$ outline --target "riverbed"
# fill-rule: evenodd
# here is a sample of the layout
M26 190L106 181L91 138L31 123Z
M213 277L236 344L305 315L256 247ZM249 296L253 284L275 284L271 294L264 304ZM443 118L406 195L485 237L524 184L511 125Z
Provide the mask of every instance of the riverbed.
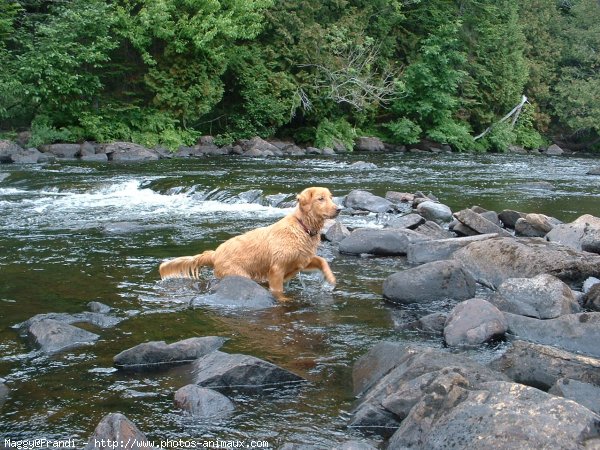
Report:
M287 442L310 444L322 448L334 448L336 443L362 435L345 427L353 404L351 371L353 362L380 340L408 341L443 348L440 338L395 329L398 324L428 312L449 310L454 304L443 298L423 310L402 309L383 303L381 292L384 278L409 266L405 259L341 256L334 244L324 243L319 253L329 261L339 283L333 291L316 275L302 275L285 289L292 301L264 311L243 312L213 308L188 308L189 299L208 288L212 276L206 271L200 280L159 282L157 266L165 258L199 253L247 230L272 223L291 211L289 205L274 206L276 200L292 201L296 193L311 185L327 186L339 198L353 189L364 189L382 197L388 191L432 193L455 211L475 205L498 212L507 209L547 214L566 222L586 213L600 214L600 177L585 174L598 160L580 157L553 158L516 155L441 155L388 153L326 157L261 159L221 157L128 164L63 162L41 165L0 165L0 376L12 392L0 412L0 437L15 439L75 439L84 444L102 417L111 412L124 412L150 439L263 439L275 447ZM212 334L229 338L222 351L258 356L305 377L310 382L294 389L275 389L255 395L234 392L235 418L221 421L197 422L173 407L173 392L191 380L188 366L144 374L121 373L112 368L112 356L139 343L154 340L173 341ZM11 327L41 312L84 312L90 300L108 304L123 321L109 330L86 327L102 336L96 344L49 356L39 353ZM381 227L389 217L373 214L365 216L340 215L340 220L349 227ZM483 362L502 351L502 343L469 352ZM376 169L356 170L351 163L360 160L376 164ZM248 192L258 189L263 193L256 202Z

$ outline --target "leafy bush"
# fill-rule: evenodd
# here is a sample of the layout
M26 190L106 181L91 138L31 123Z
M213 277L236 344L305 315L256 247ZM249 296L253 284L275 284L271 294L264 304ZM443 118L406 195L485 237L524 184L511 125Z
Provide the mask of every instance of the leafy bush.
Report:
M385 126L391 133L391 138L395 143L404 144L413 144L420 141L421 127L410 119L404 118L397 121L386 124Z
M534 119L535 107L529 104L526 104L523 109L519 117L515 128L516 138L516 143L521 146L528 149L537 149L544 146L546 142L539 132L534 127Z
M58 129L53 126L49 118L45 116L38 116L32 121L31 128L31 137L28 144L33 147L37 147L44 144L49 144L57 142L75 142L77 139L70 130L63 128Z
M486 150L497 152L505 152L511 144L516 143L516 135L510 123L504 122L496 125L495 124L491 131L482 139L482 144Z
M447 120L427 132L427 136L431 139L438 142L450 144L454 149L461 152L464 151L475 150L476 146L467 124L461 123L455 121Z
M329 147L333 147L336 140L342 143L347 151L353 151L354 141L356 137L356 130L344 119L339 119L335 121L331 121L327 119L323 119L319 124L316 131L315 140L315 146L322 148Z

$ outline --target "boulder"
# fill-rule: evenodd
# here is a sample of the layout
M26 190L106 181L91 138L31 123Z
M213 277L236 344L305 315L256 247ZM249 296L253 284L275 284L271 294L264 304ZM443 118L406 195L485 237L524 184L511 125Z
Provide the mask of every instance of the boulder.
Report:
M457 223L453 223L450 227L449 225L450 230L460 237L466 237L477 236L481 234L466 225L455 219Z
M519 340L514 340L508 350L501 356L490 363L489 367L506 375L513 381L546 390L556 383L558 379L564 377L600 386L600 359L593 358L572 353L552 347Z
M28 148L20 150L12 155L12 161L17 164L34 164L42 162L46 162L49 160L48 156L41 152L35 148Z
M98 153L100 154L86 155L81 156L81 161L90 162L107 162L108 160L108 155L103 153Z
M593 175L597 176L600 175L600 166L597 166L590 168L586 174L589 175Z
M462 302L455 306L448 316L444 329L444 335L445 341L448 346L473 346L481 344L504 335L507 329L507 322L502 312L497 308L486 300L479 298L474 298Z
M254 281L248 278L239 276L226 276L220 280L216 286L212 289L212 293L196 296L190 302L191 306L208 306L229 307L254 310L269 308L275 305L276 301L273 295L267 290Z
M516 225L517 220L526 216L526 214L512 210L503 210L498 216L503 225L508 228L514 229Z
M452 238L430 240L416 241L409 244L407 251L407 257L409 263L416 264L421 264L434 261L449 259L455 251L466 246L475 241L484 240L499 236L495 234L485 234L468 237Z
M163 341L155 341L143 343L121 352L113 358L113 363L117 368L125 370L134 370L138 371L151 370L192 362L198 358L218 349L224 344L226 338L211 336L205 337L198 337L182 340L171 344L167 344Z
M385 150L385 145L379 138L373 137L360 137L355 140L354 147L354 151L361 151L376 152Z
M174 399L174 405L178 408L188 412L197 419L216 419L228 417L234 413L235 407L232 401L224 395L216 391L209 389L200 387L194 384L190 384L179 389L175 392Z
M555 382L548 392L548 393L568 399L572 400L587 408L600 416L600 386L595 385L567 378L561 378Z
M363 190L352 190L346 197L344 201L344 207L378 213L391 212L395 209L393 204L390 201Z
M385 228L392 228L403 229L401 228L414 229L420 225L424 224L426 220L422 216L418 214L411 213L399 216L394 216L391 220L386 223Z
M428 239L428 238L414 231L406 229L359 229L354 231L347 237L340 242L339 249L341 253L354 255L365 254L369 254L381 256L388 256L405 255L411 242Z
M594 311L600 311L600 284L594 284L585 295L583 301L583 306L588 309Z
M306 381L302 377L261 359L251 356L239 354L228 354L217 350L198 359L193 363L194 383L201 386L219 389L238 389L244 391L258 391L285 385L294 384Z
M33 322L27 329L28 336L40 349L43 353L54 353L94 343L100 336L77 327L51 319L41 319Z
M425 395L456 384L472 383L472 385L491 380L507 380L505 376L491 370L464 356L447 353L440 350L396 343L380 343L358 361L353 370L353 381L359 383L354 386L355 393L362 391L361 387L369 387L360 399L352 414L349 425L350 427L388 437L392 434L414 405ZM373 369L369 372L369 362L374 362ZM389 351L387 359L385 351Z
M513 278L505 280L490 298L490 302L503 311L539 319L552 319L566 314L579 313L581 309L571 289L563 282L550 274L543 274L530 278Z
M110 443L111 450L140 450L150 448L154 448L151 441L126 417L120 413L110 413L101 420L90 437L84 450L95 450L104 446L103 443Z
M346 226L341 223L341 222L336 220L332 226L328 228L324 235L324 239L330 242L337 243L341 242L343 240L348 237L351 233Z
M421 331L438 334L442 335L448 316L446 313L436 312L424 316L418 319L417 322L418 326L417 329Z
M417 212L423 217L427 220L430 220L436 222L449 222L452 218L452 212L450 208L446 205L429 200L419 203L417 207Z
M80 145L80 149L77 155L77 156L82 157L87 156L91 156L96 154L96 146L90 142L86 141Z
M546 235L546 239L551 242L555 242L579 250L594 252L600 252L600 218L587 214L582 216L570 223L557 225Z
M306 154L315 155L319 155L323 153L320 149L313 147L309 147L305 150L296 145L292 144L284 147L280 150L285 154L291 156L305 156Z
M13 163L13 156L24 149L12 141L8 140L0 140L0 163Z
M549 156L560 156L564 154L564 150L559 146L557 144L553 144L548 147L544 153Z
M388 277L383 283L383 294L384 298L394 303L408 304L413 303L424 303L444 298L449 298L457 300L463 300L473 298L475 294L476 282L469 272L465 270L460 262L449 260L431 262L396 273Z
M105 153L110 161L119 162L137 162L142 161L157 160L159 159L159 155L157 151L149 149L138 144L127 142L114 142L103 146L98 149L98 153Z
M385 195L385 199L386 199L393 203L398 205L401 204L412 204L414 200L415 195L411 193L391 191L387 191Z
M65 143L56 143L58 144L42 145L40 148L41 151L45 153L49 153L60 159L76 159L79 155L81 147L81 144Z
M432 239L442 239L451 238L455 237L455 234L445 229L436 222L430 220L426 220L423 224L419 225L415 230L419 233Z
M442 387L424 396L410 411L409 415L389 441L388 449L412 449L433 450L455 448L475 450L502 449L548 448L566 450L584 447L586 439L598 437L598 416L587 409L573 402L559 398L530 387L508 382L494 381L480 384L476 388L456 384Z
M540 239L530 238L493 238L471 243L455 252L451 258L461 262L470 273L480 282L490 286L497 287L508 278L531 277L545 273L553 275L566 282L576 282L581 281L590 276L600 276L600 256L592 255L561 246L551 244Z
M499 236L508 237L512 236L507 231L503 229L495 223L487 219L481 215L469 209L465 209L453 214L460 222L479 233L482 234L497 233Z
M250 153L259 153L263 156L272 156L279 152L279 149L274 145L268 142L257 136L245 142L242 146L245 156L250 156Z
M360 171L367 170L376 170L377 166L373 163L361 161L358 161L351 164L350 163L349 169Z
M268 205L275 208L279 207L290 198L290 194L281 193L280 194L276 194L266 195L264 198Z
M508 313L504 313L508 323L508 331L519 338L540 344L556 346L563 349L595 357L600 357L600 322L600 312L590 312L589 313L569 314L554 319L542 320Z

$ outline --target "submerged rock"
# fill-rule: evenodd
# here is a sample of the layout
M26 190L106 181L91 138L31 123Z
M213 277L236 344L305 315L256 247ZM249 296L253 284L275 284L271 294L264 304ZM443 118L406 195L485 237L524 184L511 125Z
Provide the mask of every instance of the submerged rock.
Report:
M54 353L94 343L101 336L59 321L51 319L41 319L33 322L27 329L28 336L40 349L43 353Z
M127 417L120 413L111 413L103 417L94 432L90 437L84 450L96 450L104 446L100 442L107 442L111 443L111 450L139 450L153 448L149 440Z
M114 357L113 361L115 366L120 369L141 371L146 370L153 370L180 364L189 363L194 361L198 358L218 349L222 346L226 339L222 337L210 336L185 339L171 344L167 344L163 341L155 341L140 344L132 348L123 351Z
M217 350L196 360L193 365L194 373L194 383L201 386L219 389L237 389L245 391L254 391L307 381L301 377L264 360L251 356L239 354L228 354Z
M486 300L479 298L473 298L460 303L454 307L448 316L444 329L444 337L448 346L472 346L481 344L504 335L508 327L506 319L500 310Z
M563 282L550 274L542 274L532 278L514 278L508 279L501 284L496 292L490 297L490 301L501 310L510 313L542 319L552 319L562 315L580 312L581 309L571 289Z
M391 302L404 304L411 303L423 303L442 298L450 298L458 300L464 300L475 297L476 282L469 272L465 270L461 263L457 261L445 260L447 261L436 261L395 273L385 280L383 286L383 297Z
M87 323L102 328L111 328L115 326L123 320L122 318L101 313L95 312L84 312L75 314L63 313L50 313L38 314L24 322L14 325L13 328L19 329L19 333L23 335L27 334L27 331L32 324L40 320L49 319L66 324Z
M214 288L212 293L198 296L193 298L190 302L191 306L209 306L228 307L254 310L268 308L274 306L276 303L274 296L267 290L249 278L238 276L226 276L220 280Z
M600 386L600 359L580 355L545 345L536 344L515 339L508 350L501 356L490 363L490 368L501 372L514 381L544 390L548 389L560 379L564 377Z
M176 391L174 398L174 403L177 408L187 411L196 418L201 419L215 419L228 417L235 411L235 407L232 401L224 395L216 391L191 384L183 387Z

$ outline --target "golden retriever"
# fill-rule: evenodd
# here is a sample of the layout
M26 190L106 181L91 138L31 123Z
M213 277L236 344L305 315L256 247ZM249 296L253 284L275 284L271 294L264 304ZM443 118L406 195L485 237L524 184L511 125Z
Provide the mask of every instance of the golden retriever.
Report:
M321 270L328 283L335 285L336 280L326 260L315 254L320 241L321 230L326 220L335 218L341 211L333 201L329 189L321 187L311 187L304 190L297 196L298 204L292 213L270 226L255 229L225 241L214 250L209 250L197 255L180 257L162 263L159 268L161 278L183 277L188 278L197 278L201 267L205 266L213 267L215 276L219 278L230 275L244 276L259 282L267 282L270 290L277 299L282 301L287 300L283 293L283 284L302 270Z

